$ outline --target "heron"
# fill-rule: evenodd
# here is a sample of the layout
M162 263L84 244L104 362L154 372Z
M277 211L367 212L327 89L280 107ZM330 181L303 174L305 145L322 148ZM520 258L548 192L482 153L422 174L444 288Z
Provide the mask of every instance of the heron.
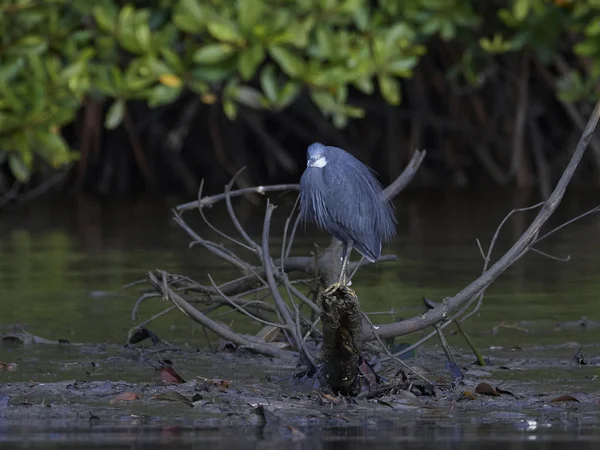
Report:
M370 262L375 262L381 257L382 243L388 243L396 233L395 227L396 223L393 206L383 193L381 185L375 176L374 171L343 149L315 142L307 148L307 166L300 180L300 217L303 222L314 222L320 229L324 230L343 243L343 255L341 272L339 282L331 286L332 290L346 285L346 270L352 248L356 250Z

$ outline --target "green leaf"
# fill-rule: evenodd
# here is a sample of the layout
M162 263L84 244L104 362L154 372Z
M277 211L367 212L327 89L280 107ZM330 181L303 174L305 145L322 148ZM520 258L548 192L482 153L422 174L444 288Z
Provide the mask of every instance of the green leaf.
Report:
M278 99L277 103L278 109L283 109L290 105L297 97L301 89L300 84L293 81L288 81L283 87L280 91L278 95Z
M9 156L9 168L15 179L22 183L27 182L30 176L30 171L23 161L20 155L14 153Z
M182 72L186 70L185 69L183 62L180 56L175 52L170 49L166 48L160 48L160 52L163 57L172 69L178 72Z
M374 84L372 79L373 78L369 76L367 77L362 77L355 80L353 84L362 92L366 94L372 94L374 90Z
M319 52L319 56L323 58L328 59L334 57L336 50L334 46L334 41L332 32L330 31L328 27L320 26L322 27L317 28L315 34L317 45Z
M197 80L212 83L217 83L223 81L232 75L232 70L229 68L218 67L202 66L202 67L192 70L192 75L196 81Z
M260 79L261 87L267 98L271 103L276 103L278 99L278 87L277 80L276 67L272 64L268 64L261 72Z
M220 41L232 43L244 43L244 37L240 32L236 25L227 21L221 20L219 21L215 21L209 22L207 26L210 34L216 39Z
M337 113L337 112L333 114L333 123L335 127L339 129L343 128L347 125L348 121L348 117L341 113Z
M530 9L531 5L531 0L515 0L513 7L513 14L515 18L519 21L523 21L527 15Z
M201 29L207 20L208 18L208 12L199 0L181 0L176 13L180 14L185 17L189 18L190 23L194 24L194 30L196 27ZM193 30L185 30L188 31L193 32Z
M395 78L387 75L379 75L378 78L379 86L382 97L389 103L393 105L400 105L400 85L399 81Z
M223 61L231 56L235 52L235 48L231 44L217 43L213 43L200 48L194 53L193 58L194 62L202 64L212 65Z
M596 39L590 39L579 42L573 48L574 52L578 55L589 57L592 57L600 52L600 42Z
M169 86L162 84L158 84L151 89L148 98L148 105L152 108L162 105L172 103L181 94L182 86L175 87Z
M0 83L6 83L10 81L24 68L25 64L23 57L9 57L0 67Z
M324 115L329 115L336 107L336 102L334 96L330 92L326 91L318 90L320 91L311 91L310 94L312 100L319 108Z
M116 26L117 22L118 11L115 4L111 1L105 1L95 5L92 10L95 19L100 29L109 32L113 32Z
M237 116L237 107L235 103L232 100L228 99L223 99L223 109L225 114L230 120L234 120Z
M417 63L417 58L413 56L409 57L405 57L394 60L387 64L386 69L391 75L406 77L408 77L411 75L411 71Z
M173 17L173 22L176 27L181 30L188 33L200 33L204 28L204 21L200 22L196 21L192 16L179 12L176 12Z
M362 7L357 7L353 9L352 13L354 18L354 22L360 31L366 31L369 21L369 9L364 6L360 6Z
M240 53L238 60L238 70L243 80L250 80L254 75L259 65L261 64L265 57L265 51L261 44L255 43Z
M125 108L125 100L119 99L113 102L107 113L105 121L105 127L109 129L113 129L117 127L122 121L124 116Z
M235 99L240 103L255 109L262 109L266 103L263 96L260 91L254 88L247 86L241 86L235 89Z
M24 37L6 49L6 53L9 54L20 55L24 53L35 54L40 54L46 51L48 45L45 39L39 36L32 35Z
M148 23L141 23L136 26L135 35L137 39L137 43L139 48L146 51L150 49L151 39L150 28Z
M40 148L37 149L39 154L53 167L57 168L63 164L68 163L70 160L69 148L65 140L58 134L48 131L37 131L34 136Z
M271 46L269 49L269 54L279 65L285 73L291 77L299 77L305 70L305 64L303 60L290 51L283 47L279 46Z
M265 9L265 6L262 0L237 0L236 3L238 21L242 29L249 31L256 25L258 24L262 17Z

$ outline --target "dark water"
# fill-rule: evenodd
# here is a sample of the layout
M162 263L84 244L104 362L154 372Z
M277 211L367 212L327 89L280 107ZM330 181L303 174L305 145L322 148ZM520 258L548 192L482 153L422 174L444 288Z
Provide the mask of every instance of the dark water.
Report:
M125 343L128 329L136 324L129 317L140 288L120 289L123 285L144 277L146 272L157 268L186 275L208 284L207 271L219 282L235 276L231 268L199 247L188 249L189 237L171 220L170 207L189 199L128 198L118 202L82 197L68 199L39 201L0 211L0 327L23 326L28 332L48 338L65 338L73 342ZM599 216L591 216L560 231L539 245L540 251L560 257L570 256L570 262L559 262L532 252L510 269L488 291L482 309L464 325L487 356L508 354L517 346L532 357L562 356L568 361L580 346L592 360L599 353L600 327L556 326L581 319L598 320L600 252ZM399 233L388 253L396 253L400 260L363 269L352 281L365 311L385 312L393 310L393 314L372 316L383 323L399 316L408 317L422 313L422 295L437 300L457 292L480 274L483 262L475 238L486 248L498 224L509 210L537 203L537 198L521 194L431 191L406 193L398 203ZM118 426L92 430L62 423L22 425L21 429L0 422L0 445L27 437L32 441L98 445L102 442L133 448L164 444L179 448L264 448L288 446L302 448L360 448L371 445L381 448L509 448L558 448L576 440L579 448L598 446L598 421L576 416L548 423L511 420L510 425L494 420L484 425L467 417L458 423L410 422L404 429L336 428L306 432L306 437L294 443L292 438L263 430L249 430L244 444L228 431ZM166 341L204 346L204 336L180 313L174 312L153 323L152 328ZM597 191L570 191L549 226L555 226L600 203ZM514 217L501 232L493 257L498 258L527 227L535 213L522 213ZM239 219L253 236L260 235L264 205L238 202ZM594 364L561 378L567 392L597 390L599 386L587 384L597 371ZM279 254L280 235L293 195L272 199L281 206L275 211L271 247ZM305 255L313 248L313 241L326 246L329 238L311 228L298 236L294 254ZM207 212L213 223L229 233L235 233L221 207ZM193 210L185 216L203 237L215 238ZM141 307L142 320L165 308L161 300L151 299ZM449 336L450 344L460 351L466 345L456 336ZM546 373L541 373L533 388L543 390ZM255 330L252 324L241 323L248 333ZM407 338L409 342L416 340L421 334Z

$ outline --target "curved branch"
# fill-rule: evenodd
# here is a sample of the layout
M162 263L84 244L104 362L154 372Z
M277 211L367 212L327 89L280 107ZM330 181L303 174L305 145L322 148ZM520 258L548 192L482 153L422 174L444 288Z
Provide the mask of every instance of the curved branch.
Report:
M401 322L390 324L380 325L377 330L378 338L388 338L403 335L423 329L436 323L448 319L450 314L470 300L488 286L527 251L535 241L539 234L540 229L557 208L590 141L600 117L600 101L595 107L577 145L575 152L552 193L536 217L528 228L508 251L488 270L456 295L445 299L436 307L430 310L424 315L411 318ZM371 330L366 330L363 334L363 340L368 341L376 339L375 333Z
M408 164L400 175L383 191L387 199L392 199L398 195L410 182L416 174L426 156L426 150L416 150Z

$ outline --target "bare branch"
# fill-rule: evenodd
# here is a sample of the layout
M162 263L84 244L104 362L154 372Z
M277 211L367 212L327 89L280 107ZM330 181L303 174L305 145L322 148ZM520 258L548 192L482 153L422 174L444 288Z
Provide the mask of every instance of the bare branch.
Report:
M174 210L174 219L178 224L178 225L184 229L193 240L192 244L200 244L216 256L226 261L244 271L249 269L250 266L237 257L233 252L221 245L218 245L210 241L205 240L201 237L185 223L180 213Z
M565 257L558 257L541 251L533 247L530 247L530 251L540 254L540 255L559 262L566 262L570 261L570 254Z
M262 241L262 249L266 280L271 290L276 307L286 326L286 329L292 334L293 342L299 350L300 346L299 338L296 334L294 326L294 322L287 306L282 298L277 286L273 271L273 263L270 257L269 248L269 240L270 224L273 210L277 208L268 201L267 200L267 205L263 228Z
M484 255L484 263L482 271L482 274L485 273L491 261L491 254L496 245L497 239L501 230L510 217L518 212L523 212L538 208L544 204L544 202L539 203L529 207L514 209L507 214L496 229L486 255ZM481 307L485 292L484 288L480 293L467 303L451 320L459 320L458 318L463 315L473 302L477 302L472 311L462 317L459 322L462 322L477 312ZM480 251L483 251L479 242L479 239L477 241Z
M299 184L279 184L281 185L262 186L258 186L240 189L229 192L230 198L252 194L264 195L267 192L294 191L299 191ZM181 212L198 208L198 207L202 208L211 207L216 203L223 200L228 196L224 193L204 198L199 201L194 201L178 205L175 209L177 212Z
M416 150L408 164L400 175L383 191L387 199L392 199L402 191L414 177L426 156L426 150Z
M231 202L231 189L233 186L237 177L245 168L242 168L236 173L232 179L226 186L225 191L226 197L225 197L227 209L230 217L236 229L243 239L247 242L248 246L244 245L243 246L248 249L254 252L259 258L262 263L262 255L260 250L260 246L252 239L248 235L237 218ZM199 210L204 210L200 206ZM199 203L201 202L201 198L199 198Z
M232 331L211 319L207 316L196 309L169 287L162 286L162 284L153 273L149 273L148 276L151 282L160 289L165 288L164 293L171 302L186 315L211 331L225 339L230 341L236 345L257 353L273 357L281 357L289 355L289 352L256 341L252 341Z
M509 267L525 253L535 241L541 228L557 208L590 141L600 117L600 102L598 102L594 109L569 163L552 193L528 228L506 253L488 270L477 279L454 296L443 300L439 305L421 316L411 318L401 322L379 326L377 333L380 338L385 338L403 335L419 330L448 319L450 314L469 301L488 286ZM372 330L367 330L362 336L367 342L376 338Z
M211 224L204 213L204 209L199 207L198 210L203 220L214 232L235 244L236 244L248 250L253 251L254 249L232 237L223 232ZM203 188L204 184L204 179L200 181L200 186L198 192L198 200L200 201L202 197ZM236 173L232 179L233 182L236 178L244 169L242 169ZM224 193L228 192L227 187Z
M218 291L222 298L230 304L234 309L251 318L265 325L268 325L273 327L282 328L286 328L284 325L278 324L264 320L260 318L255 316L249 312L243 307L237 304L224 294L222 292L217 286L212 277L208 275L210 281L214 288Z

